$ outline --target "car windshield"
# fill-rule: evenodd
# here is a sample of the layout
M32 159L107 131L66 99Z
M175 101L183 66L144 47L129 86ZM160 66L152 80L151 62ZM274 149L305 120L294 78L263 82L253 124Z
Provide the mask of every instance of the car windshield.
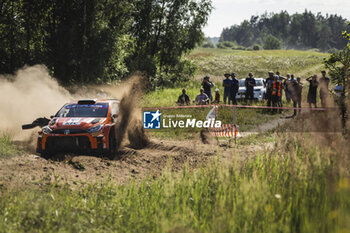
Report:
M99 103L97 104L83 104L85 105L79 104L70 104L63 107L56 115L56 117L107 117L108 111L108 103Z
M245 79L241 79L239 82L239 87L245 87Z
M256 80L256 86L263 86L263 82L260 80Z
M255 79L256 85L257 87L262 86L263 86L263 84L262 80L258 79L260 80ZM245 87L245 79L241 79L239 82L239 87Z

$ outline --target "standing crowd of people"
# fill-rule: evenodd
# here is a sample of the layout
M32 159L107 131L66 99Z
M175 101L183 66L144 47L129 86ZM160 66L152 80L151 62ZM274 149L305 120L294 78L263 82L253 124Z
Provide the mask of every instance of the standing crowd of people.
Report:
M281 76L279 72L274 73L273 71L268 71L268 77L264 81L264 85L266 88L266 92L264 98L268 107L275 107L270 110L273 112L282 112L283 103L282 98L284 90L285 94L285 99L287 103L293 102L293 107L298 108L300 113L302 97L303 84L300 77L295 78L295 74L286 74L286 76ZM319 93L322 107L326 107L329 90L328 88L330 80L326 75L326 71L321 71L322 75L320 79L316 73L305 80L309 83L309 87L307 99L310 108L313 106L317 108L317 93L319 88ZM211 82L208 74L203 78L202 87L200 90L200 94L198 94L193 102L198 105L205 105L211 103L220 103L220 91L216 87L214 99L213 97L212 90L215 86L213 82ZM237 94L239 90L239 81L236 77L235 73L226 73L222 84L224 90L223 101L224 105L225 103L237 105ZM246 104L254 100L254 88L256 85L256 81L253 76L253 72L250 72L244 82L245 90L245 100ZM186 94L186 90L183 88L182 93L179 97L177 103L181 105L190 105L190 97ZM294 115L296 115L297 111L295 108Z

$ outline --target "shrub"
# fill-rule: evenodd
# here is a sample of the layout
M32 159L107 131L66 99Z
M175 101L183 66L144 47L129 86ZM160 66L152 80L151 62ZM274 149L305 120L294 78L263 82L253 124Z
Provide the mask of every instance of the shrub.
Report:
M253 50L257 51L260 50L260 46L256 44L256 45L253 46Z
M278 38L277 38L272 35L268 35L264 42L263 48L267 50L269 50L280 49L281 47L281 43Z
M215 46L211 41L207 41L201 46L204 48L214 48Z
M221 42L220 42L216 44L216 47L220 49L226 49L227 47Z

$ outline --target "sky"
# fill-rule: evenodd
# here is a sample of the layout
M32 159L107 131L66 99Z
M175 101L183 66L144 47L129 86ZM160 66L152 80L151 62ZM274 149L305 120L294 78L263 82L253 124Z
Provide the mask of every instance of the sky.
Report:
M285 9L290 14L297 13L295 12L301 13L305 11L305 9L310 10L314 13L320 12L324 15L327 13L340 15L349 20L350 20L350 0L212 0L212 4L214 8L209 18L208 23L204 30L205 35L211 37L219 37L223 28L231 26L235 24L240 24L243 20L247 19L249 20L252 15L260 15L266 12L273 12L277 13Z

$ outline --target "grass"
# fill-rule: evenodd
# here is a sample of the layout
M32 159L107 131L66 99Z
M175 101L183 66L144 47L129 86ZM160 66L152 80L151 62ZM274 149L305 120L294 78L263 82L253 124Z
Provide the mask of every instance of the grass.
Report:
M313 74L302 72L308 69L312 70L316 67L315 71L319 72L323 67L319 67L322 62L323 58L328 56L329 54L310 51L282 50L271 50L247 51L224 49L199 48L195 50L187 56L199 66L199 74L203 75L206 74L221 76L225 73L235 72L238 78L245 78L249 72L253 72L256 77L266 77L269 70L278 71L283 75L287 73L294 73L301 76Z
M16 146L12 143L12 139L10 134L4 133L0 137L0 158L4 158L16 155L20 152L19 151Z
M243 162L230 162L217 160L196 171L185 169L179 173L174 173L169 170L158 180L146 179L138 183L132 182L118 187L110 183L90 185L74 191L66 187L55 184L41 190L30 190L0 194L0 232L348 232L350 215L350 193L349 174L340 169L342 161L329 150L324 150L317 146L310 146L309 141L304 138L275 136L279 144L278 150L251 157Z
M253 145L269 143L275 143L275 137L273 134L273 130L271 130L261 133L253 133L237 140L237 146L243 147L249 145Z

